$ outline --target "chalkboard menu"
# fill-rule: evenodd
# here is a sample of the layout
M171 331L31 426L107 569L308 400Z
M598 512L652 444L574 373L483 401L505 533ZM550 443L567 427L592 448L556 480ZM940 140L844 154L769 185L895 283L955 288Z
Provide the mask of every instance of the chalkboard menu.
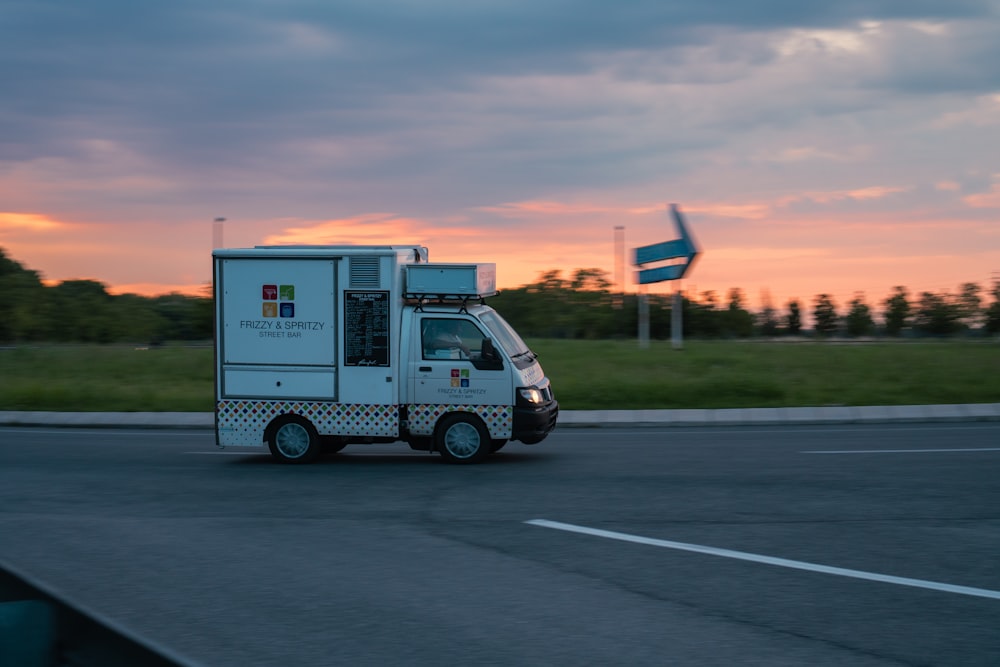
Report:
M350 366L390 366L389 345L389 293L385 291L345 291L344 308L345 336L345 365Z

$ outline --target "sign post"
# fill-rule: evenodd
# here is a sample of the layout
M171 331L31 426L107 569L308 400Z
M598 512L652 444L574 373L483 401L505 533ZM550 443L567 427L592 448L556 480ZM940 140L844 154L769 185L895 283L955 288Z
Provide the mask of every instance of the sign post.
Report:
M640 349L648 349L650 341L649 306L645 285L640 285L637 294L638 322L639 332L638 336Z
M634 249L634 264L640 269L637 273L637 282L642 285L665 281L681 279L689 269L700 251L683 218L676 204L671 204L670 209L680 238L656 244L641 247ZM683 345L682 332L682 311L683 301L680 289L676 288L673 297L671 319L673 349L681 349ZM639 302L640 347L648 347L648 304L644 304L644 291ZM646 264L655 264L668 261L669 263L647 268ZM643 305L646 306L645 320L643 314Z

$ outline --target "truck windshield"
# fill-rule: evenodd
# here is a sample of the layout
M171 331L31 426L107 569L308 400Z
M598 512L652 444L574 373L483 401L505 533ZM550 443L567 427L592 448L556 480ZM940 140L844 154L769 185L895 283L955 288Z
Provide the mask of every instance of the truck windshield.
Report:
M523 355L533 357L527 345L510 325L493 309L479 313L479 319L489 330L498 345L502 347L512 359Z

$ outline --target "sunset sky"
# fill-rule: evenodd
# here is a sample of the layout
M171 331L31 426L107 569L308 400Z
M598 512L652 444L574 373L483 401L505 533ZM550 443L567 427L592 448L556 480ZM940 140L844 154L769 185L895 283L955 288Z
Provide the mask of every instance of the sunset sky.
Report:
M209 281L214 218L226 247L289 243L413 243L429 246L431 261L496 261L501 288L527 284L545 270L596 267L615 277L614 226L623 225L627 249L676 238L667 205L678 203L704 252L681 287L697 294L740 287L755 307L766 291L776 308L826 292L842 307L859 291L875 306L901 284L915 294L1000 279L1000 3L996 0L716 0L530 1L406 0L172 0L168 2L0 0L0 248L47 280L98 279L113 293L203 292ZM669 292L675 285L661 282L652 292Z

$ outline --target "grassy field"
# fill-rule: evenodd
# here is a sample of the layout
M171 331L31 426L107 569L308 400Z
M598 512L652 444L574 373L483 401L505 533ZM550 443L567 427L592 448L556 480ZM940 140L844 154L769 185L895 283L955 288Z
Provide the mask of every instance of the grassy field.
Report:
M668 342L654 341L648 350L639 350L635 341L590 341L534 340L529 343L538 354L563 409L714 408L844 405L887 405L1000 402L1000 342L974 341L844 343L828 342L686 342L683 350L673 350ZM43 346L0 349L0 410L123 411L211 411L213 400L213 355L211 349L169 346L147 349L118 346Z
M639 350L635 342L545 340L533 345L554 385L557 397L567 409L636 408L713 408L848 405L889 405L1000 402L1000 344L994 342L890 342L874 343L798 342L686 342L683 350L673 350L668 342L653 342L648 350Z

